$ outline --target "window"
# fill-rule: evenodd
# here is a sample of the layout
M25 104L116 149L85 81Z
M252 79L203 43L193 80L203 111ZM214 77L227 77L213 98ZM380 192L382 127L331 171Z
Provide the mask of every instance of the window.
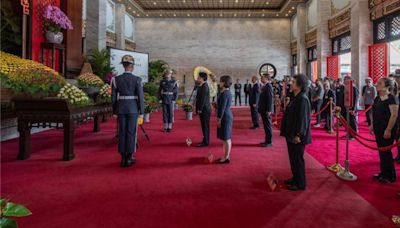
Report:
M396 12L396 13L389 15L386 16L380 19L374 21L374 43L381 43L394 41L400 39L400 12Z
M125 35L124 35L127 40L134 42L135 38L135 25L134 18L130 15L126 13L125 16L125 27L124 31Z
M334 38L332 41L332 54L334 55L338 55L347 53L351 52L351 35L350 33L346 33L344 34Z
M307 50L308 54L308 62L311 62L317 60L317 47L315 46L313 47L312 47Z
M114 33L115 31L115 3L113 1L109 0L107 1L106 14L106 23L107 31Z

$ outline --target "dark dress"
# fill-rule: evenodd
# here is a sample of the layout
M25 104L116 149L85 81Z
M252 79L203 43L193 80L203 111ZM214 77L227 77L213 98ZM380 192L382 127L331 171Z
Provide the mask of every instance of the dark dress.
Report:
M299 93L289 104L285 112L282 120L281 129L281 136L284 136L286 139L288 150L291 169L293 175L293 179L296 186L301 189L306 189L306 184L305 169L304 154L305 146L311 143L310 121L311 109L311 105L306 93ZM300 139L302 143L296 144L294 143L294 139L297 135Z
M393 144L396 138L397 134L397 124L393 127L390 139L384 139L384 132L388 125L391 114L389 106L399 104L398 98L390 94L386 100L382 100L379 96L375 98L372 110L373 122L373 127L376 140L378 147L384 147L389 146ZM379 152L380 162L381 176L385 178L390 181L396 181L396 173L392 156L392 150Z
M217 117L222 120L221 121L221 127L217 129L217 138L225 141L231 139L232 129L233 116L230 107L231 109L231 104L232 96L229 90L224 90L220 95L218 98L218 110Z

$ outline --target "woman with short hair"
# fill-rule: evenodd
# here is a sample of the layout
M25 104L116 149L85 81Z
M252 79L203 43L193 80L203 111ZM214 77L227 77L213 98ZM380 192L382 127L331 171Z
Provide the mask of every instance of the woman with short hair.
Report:
M300 190L305 190L306 184L304 154L305 146L311 143L310 125L311 105L307 95L308 84L307 77L303 74L294 75L294 79L291 87L294 94L294 99L290 101L286 109L282 120L281 129L281 136L284 136L286 139L291 169L293 176L292 178L285 181L285 184L289 190L295 191Z
M221 92L218 97L217 116L217 135L218 139L222 140L223 142L224 157L217 160L216 164L230 164L230 155L232 144L231 138L232 132L232 128L233 116L231 111L231 107L232 95L230 91L230 87L232 86L232 78L229 76L222 76L220 79L220 84L219 84Z
M377 89L378 95L375 99L372 108L372 116L370 130L371 134L375 134L377 146L380 148L390 146L394 143L397 135L397 121L399 105L398 98L391 93L394 88L394 81L388 78L380 78L377 84ZM391 150L387 150L385 151L379 151L380 165L380 173L372 176L383 183L392 183L396 181L396 172Z

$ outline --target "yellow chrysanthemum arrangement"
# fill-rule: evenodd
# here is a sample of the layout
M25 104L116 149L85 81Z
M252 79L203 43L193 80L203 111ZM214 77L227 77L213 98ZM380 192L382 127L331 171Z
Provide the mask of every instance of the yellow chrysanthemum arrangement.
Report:
M86 93L81 90L77 87L70 84L67 84L60 90L57 96L58 98L66 100L69 103L74 106L79 106L79 107L91 105L93 103L91 99L88 97Z
M110 85L106 84L100 89L99 95L97 97L97 103L111 103L112 95L112 90Z
M101 87L105 84L101 78L96 75L92 73L86 73L81 75L77 78L78 84L78 86L83 88L86 87Z

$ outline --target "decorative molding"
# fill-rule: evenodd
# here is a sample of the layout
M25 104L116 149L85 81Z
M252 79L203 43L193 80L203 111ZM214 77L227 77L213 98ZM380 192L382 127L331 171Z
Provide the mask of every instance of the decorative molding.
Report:
M134 51L136 48L136 43L129 40L125 40L125 49L130 51Z
M294 42L291 42L290 46L291 50L291 54L293 55L297 54L297 41L292 41Z
M371 20L376 20L394 12L399 11L400 11L400 1L398 0L370 0L369 3L370 10L370 14Z
M317 29L315 29L311 31L306 33L305 37L306 47L307 48L309 48L317 45Z
M349 7L351 3L351 1L347 1L349 2L343 7L339 9L340 8L336 8L334 3L333 1L335 0L331 0L331 15L333 16L341 12L345 9Z
M347 9L346 11L342 13L330 20L329 21L328 23L329 33L330 38L333 38L350 31L351 17L351 9Z
M107 47L111 47L115 48L116 46L116 34L111 32L107 31L106 36L106 45Z

